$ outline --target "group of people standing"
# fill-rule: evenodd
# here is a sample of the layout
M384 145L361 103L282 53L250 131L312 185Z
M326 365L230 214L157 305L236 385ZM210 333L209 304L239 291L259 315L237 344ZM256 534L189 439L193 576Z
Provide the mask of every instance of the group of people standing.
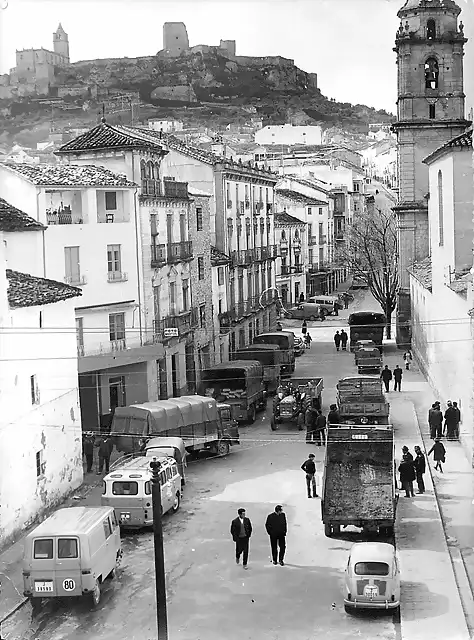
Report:
M315 443L319 446L326 444L326 426L332 424L339 424L340 420L336 404L331 404L327 419L324 415L321 410L312 405L307 408L304 417L304 422L306 430L306 444L311 444Z
M106 473L109 473L110 459L113 449L113 442L111 437L107 434L103 434L101 437L97 438L94 432L85 432L83 436L83 454L86 460L86 469L87 473L91 473L93 468L94 460L94 452L95 448L98 448L98 464L97 475L101 475L104 468Z
M440 408L440 401L433 403L428 413L428 420L430 431L430 439L439 439L446 435L447 440L459 440L459 427L461 419L461 414L457 402L453 402L448 400L446 409L444 415Z
M344 329L340 330L342 331L337 330L335 334L333 340L334 338L335 348L336 346L336 351L339 351L341 347L343 352L347 350L348 335Z
M405 490L405 497L413 497L414 493L413 482L416 480L418 488L417 494L421 494L425 493L425 486L423 476L426 470L426 463L425 456L421 450L420 446L414 446L415 458L414 458L407 446L402 446L402 460L398 469L400 477L401 488ZM446 460L446 449L438 437L428 453L428 457L432 452L435 463L435 469L443 473L442 465Z

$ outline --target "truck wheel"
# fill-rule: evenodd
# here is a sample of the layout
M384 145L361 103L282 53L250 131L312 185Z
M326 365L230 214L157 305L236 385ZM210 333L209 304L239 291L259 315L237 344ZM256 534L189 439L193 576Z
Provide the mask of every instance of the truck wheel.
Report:
M265 411L267 407L267 404L268 400L267 395L262 401L262 402L259 407L260 412L261 411Z
M249 424L253 424L255 422L256 418L256 409L255 404L252 404L248 411L248 422Z
M179 510L181 499L180 493L178 492L177 492L174 498L172 509L173 513L175 513Z
M332 528L330 524L325 522L324 527L325 534L327 537L331 537L332 535Z
M99 605L101 597L101 591L100 584L98 579L97 578L91 595L92 599L92 603L95 608Z
M224 440L220 440L217 445L217 449L216 451L217 455L224 456L229 454L230 448L229 442L228 442Z

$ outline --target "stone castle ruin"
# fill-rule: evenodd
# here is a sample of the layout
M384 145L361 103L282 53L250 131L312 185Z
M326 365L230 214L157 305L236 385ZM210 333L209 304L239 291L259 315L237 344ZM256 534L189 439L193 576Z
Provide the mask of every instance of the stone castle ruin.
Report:
M186 53L206 53L212 50L216 50L227 57L236 58L236 44L235 40L220 40L219 46L199 45L192 47L189 46L189 40L186 27L183 22L166 22L163 26L163 49L160 54L171 58L178 57Z

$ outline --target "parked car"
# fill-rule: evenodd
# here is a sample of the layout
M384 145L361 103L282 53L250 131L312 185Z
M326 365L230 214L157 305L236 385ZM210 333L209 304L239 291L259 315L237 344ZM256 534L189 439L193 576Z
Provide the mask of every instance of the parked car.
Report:
M295 337L294 344L295 357L296 356L300 356L304 353L305 349L305 346L302 338L300 337Z
M321 295L308 298L309 303L317 304L321 308L326 311L328 315L337 315L339 310L343 310L344 306L343 302L340 296L338 294L329 296L325 295Z
M354 543L351 548L345 573L344 604L346 612L356 609L382 609L398 611L400 604L400 570L394 546L388 543L372 542Z
M292 308L287 311L287 317L292 319L296 319L313 321L317 321L320 317L320 311L322 311L326 317L329 313L327 309L319 305L312 302L305 302L299 304L295 307Z

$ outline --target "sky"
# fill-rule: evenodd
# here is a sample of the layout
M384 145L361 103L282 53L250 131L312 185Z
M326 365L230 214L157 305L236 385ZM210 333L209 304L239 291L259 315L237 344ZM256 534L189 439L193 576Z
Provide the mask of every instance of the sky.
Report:
M253 56L278 55L294 59L296 65L305 71L318 73L318 86L326 97L355 104L363 104L396 113L396 56L392 49L399 20L396 15L405 0L103 0L0 0L0 73L7 73L15 64L15 49L35 47L52 48L52 35L60 21L68 34L72 61L111 57L132 57L153 55L163 47L163 22L180 20L186 24L191 46L199 44L218 45L221 38L236 40L237 54ZM466 47L465 76L474 78L474 64L470 66L471 50L474 59L474 0L459 0L468 37L472 31L472 40Z

